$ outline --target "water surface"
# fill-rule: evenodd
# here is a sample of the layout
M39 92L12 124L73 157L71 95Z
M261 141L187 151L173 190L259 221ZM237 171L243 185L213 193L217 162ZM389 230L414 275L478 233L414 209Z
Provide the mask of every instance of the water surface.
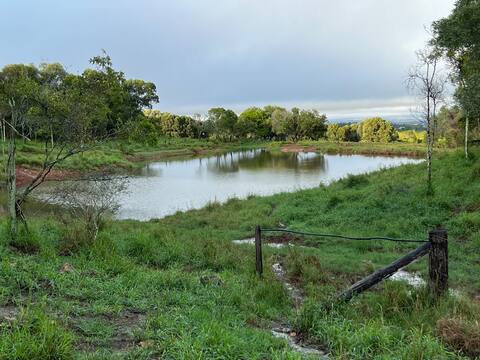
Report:
M203 207L210 202L223 202L233 197L244 198L250 195L269 195L277 193L315 187L322 183L325 184L348 175L370 172L383 168L420 161L404 157L369 156L359 155L324 155L312 152L302 153L289 153L271 152L264 150L249 150L251 151L234 152L203 158L196 158L185 160L172 160L149 163L130 181L127 193L121 197L121 206L117 216L121 219L134 219L143 220L162 217L172 214L177 211Z

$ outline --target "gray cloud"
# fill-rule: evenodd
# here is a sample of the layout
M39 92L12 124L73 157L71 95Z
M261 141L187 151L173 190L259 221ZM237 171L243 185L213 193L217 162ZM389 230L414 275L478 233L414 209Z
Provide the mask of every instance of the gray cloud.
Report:
M159 108L168 111L188 113L205 112L210 106L229 106L239 109L255 104L312 105L333 118L364 116L370 110L394 117L405 116L405 106L412 107L403 82L409 65L414 61L414 51L423 45L428 37L423 28L434 20L448 14L453 6L453 0L336 0L184 0L87 0L77 1L45 0L41 2L30 0L8 1L0 2L0 11L3 15L0 24L0 64L19 62L59 61L67 65L71 71L79 71L88 65L88 58L105 49L110 53L116 66L125 71L128 76L149 79L157 84L161 101ZM408 99L409 105L399 105L399 99Z

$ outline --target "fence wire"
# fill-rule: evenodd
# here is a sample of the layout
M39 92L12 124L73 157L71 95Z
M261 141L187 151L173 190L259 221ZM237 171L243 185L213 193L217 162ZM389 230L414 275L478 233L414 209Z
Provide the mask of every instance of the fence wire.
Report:
M347 240L361 241L374 240L380 240L396 242L413 243L426 243L429 242L424 240L406 239L402 239L387 237L378 236L366 237L359 237L330 234L315 233L305 232L293 230L284 229L264 228L259 229L263 232L279 232L310 236L316 237L335 238Z

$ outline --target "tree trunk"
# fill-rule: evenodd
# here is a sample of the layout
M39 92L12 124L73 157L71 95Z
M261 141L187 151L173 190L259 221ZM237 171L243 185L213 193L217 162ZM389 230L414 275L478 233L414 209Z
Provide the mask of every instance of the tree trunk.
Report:
M54 144L54 141L53 128L51 124L50 126L50 135L51 145L53 148Z
M432 120L430 110L430 102L428 98L427 100L427 132L426 136L427 148L427 193L431 194L432 190L432 155L433 151L432 134Z
M5 127L6 125L5 118L2 118L2 157L6 156L5 155L5 151L6 135L6 131Z
M465 128L465 146L464 144L465 152L465 158L468 159L468 141L469 125L469 121L468 117L466 117Z
M6 171L7 175L8 207L8 211L10 223L10 233L13 241L17 236L18 230L17 214L16 203L16 145L15 132L13 128L10 127L9 137L7 167Z

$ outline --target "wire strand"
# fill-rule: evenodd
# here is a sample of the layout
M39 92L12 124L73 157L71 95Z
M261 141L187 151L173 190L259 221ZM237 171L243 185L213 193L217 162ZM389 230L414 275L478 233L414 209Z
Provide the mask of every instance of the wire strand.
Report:
M396 242L419 243L424 243L429 242L424 240L402 239L387 237L376 236L372 237L356 237L330 234L312 233L292 230L284 229L262 228L260 230L263 232L280 232L296 234L309 236L337 238L347 240L356 240L360 241L373 240L382 240Z

